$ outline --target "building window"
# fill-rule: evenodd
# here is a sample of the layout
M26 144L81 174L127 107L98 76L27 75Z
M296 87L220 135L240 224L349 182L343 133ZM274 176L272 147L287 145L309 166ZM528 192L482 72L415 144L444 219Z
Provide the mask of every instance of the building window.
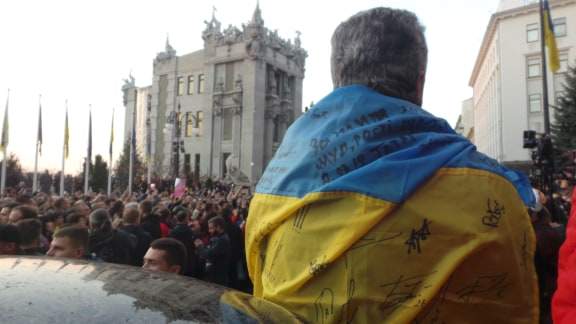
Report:
M527 67L528 73L527 73L529 78L542 76L541 75L541 63L540 58L529 58L528 61L528 65Z
M202 129L203 123L203 111L197 111L196 113L195 124L195 128Z
M223 133L223 140L228 141L228 140L232 140L232 130L233 114L233 110L228 108L229 109L223 109L223 114L222 112L223 119L222 126L223 130L222 135Z
M190 138L193 134L194 122L194 114L191 112L187 112L186 115L186 116L185 136Z
M178 77L177 80L177 95L180 96L184 94L184 78L182 77Z
M229 91L233 90L234 86L234 62L227 62L225 66L225 91Z
M561 18L557 18L553 19L553 23L554 33L556 37L563 37L567 35L567 31L566 18L564 17L559 17Z
M539 25L536 23L532 24L528 24L526 29L527 35L527 42L535 42L539 40Z
M558 73L564 73L568 72L568 54L566 53L561 53L563 54L559 54L559 68L557 72Z
M204 93L205 89L205 75L203 74L199 74L198 77L198 93Z
M194 92L194 75L190 75L189 77L188 75L188 84L187 93L188 95L192 95Z
M541 99L541 95L539 94L531 94L533 95L529 95L529 112L534 113L541 112L542 109L541 104L542 104Z

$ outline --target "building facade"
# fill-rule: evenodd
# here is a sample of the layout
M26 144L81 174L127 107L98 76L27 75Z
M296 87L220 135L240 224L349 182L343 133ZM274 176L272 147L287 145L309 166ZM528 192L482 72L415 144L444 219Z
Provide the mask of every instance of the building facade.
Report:
M221 178L227 175L252 183L256 182L273 156L287 128L302 113L302 89L306 52L301 46L299 33L293 41L283 39L265 27L258 5L251 20L240 28L231 26L222 31L220 22L213 15L202 34L205 48L179 57L167 40L165 50L154 58L153 83L150 87L139 88L134 85L133 79L126 81L123 88L126 118L125 138L130 138L132 122L136 119L136 139L138 150L147 159L155 176L163 177L188 175L209 176Z
M473 90L473 120L474 142L480 151L499 161L512 166L527 165L530 161L530 152L523 148L523 131L534 130L540 133L544 132L542 78L543 72L541 60L539 2L530 0L501 0L498 10L490 19L469 83ZM548 92L550 107L550 121L554 122L553 105L562 94L563 88L562 84L569 65L575 59L576 31L576 0L550 0L551 14L553 21L560 58L560 69L555 73L548 72Z

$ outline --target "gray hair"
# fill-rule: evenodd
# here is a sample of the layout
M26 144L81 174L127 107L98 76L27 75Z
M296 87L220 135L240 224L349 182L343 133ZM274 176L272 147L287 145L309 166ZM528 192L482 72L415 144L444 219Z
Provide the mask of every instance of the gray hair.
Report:
M90 228L92 232L108 232L112 230L109 212L105 208L100 208L92 212L89 217L90 224Z
M332 50L331 65L334 88L355 84L365 85L383 94L407 100L419 105L421 104L421 89L427 62L427 48L424 33L424 28L419 22L417 17L409 11L386 8L376 8L360 12L339 25L332 36ZM422 83L418 84L421 77Z

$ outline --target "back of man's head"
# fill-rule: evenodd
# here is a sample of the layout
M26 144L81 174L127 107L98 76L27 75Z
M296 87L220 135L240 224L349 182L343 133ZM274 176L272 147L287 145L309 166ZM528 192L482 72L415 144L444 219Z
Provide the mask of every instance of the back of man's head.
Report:
M91 231L95 231L108 232L112 230L110 218L108 211L105 209L97 209L91 213L89 217L89 226Z
M189 215L187 211L185 210L179 210L176 214L175 219L176 217L177 222L183 224L187 224L189 217Z
M41 233L42 226L41 222L37 219L26 219L19 221L16 225L18 229L20 238L20 245L23 247L28 247L31 245L35 245L39 241Z
M132 208L126 208L124 212L122 219L124 224L127 224L136 225L140 223L140 213L138 209Z
M0 255L10 254L12 255L17 254L20 241L20 237L18 229L15 225L9 224L0 224Z
M143 216L146 215L146 216L152 212L153 205L151 201L149 200L145 200L141 202L139 206L140 206L140 210Z
M20 219L22 220L25 219L34 219L38 218L38 210L34 207L29 206L25 205L21 205L14 208L13 207L13 211L15 210L19 211L22 216Z
M407 11L388 8L376 8L358 13L339 25L332 36L332 50L331 65L334 88L356 84L368 86L385 95L400 98L421 105L422 101L422 92L427 61L427 47L422 27L413 13Z

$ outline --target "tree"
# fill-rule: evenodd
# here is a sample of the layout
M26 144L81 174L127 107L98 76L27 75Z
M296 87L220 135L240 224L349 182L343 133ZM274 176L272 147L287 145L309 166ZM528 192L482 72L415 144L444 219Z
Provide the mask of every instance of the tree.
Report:
M24 174L18 158L14 154L10 154L7 160L6 169L6 187L12 187L14 188L18 186L20 182L25 180ZM1 178L1 172L0 174L0 180Z
M38 175L38 180L39 190L45 193L50 193L52 185L52 177L48 170L45 170L44 173Z
M108 172L108 167L107 163L103 161L102 155L96 155L95 158L94 164L92 168L91 173L90 186L94 192L105 192L107 188Z
M114 177L113 181L114 189L122 191L127 189L128 185L129 175L130 144L130 142L126 141L124 148L116 164L116 168L114 170ZM145 173L145 167L139 154L135 151L133 162L134 167L133 176L133 189L138 187L141 179L144 179Z
M576 150L576 65L569 69L564 82L564 92L562 96L558 98L557 106L555 107L554 112L555 122L551 126L552 138L556 149L561 155L566 152L572 150Z

